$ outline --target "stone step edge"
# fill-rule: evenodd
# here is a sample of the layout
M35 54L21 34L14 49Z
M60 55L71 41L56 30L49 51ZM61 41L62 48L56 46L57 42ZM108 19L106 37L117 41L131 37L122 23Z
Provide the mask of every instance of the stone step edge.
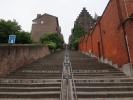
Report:
M0 95L4 94L9 95L50 95L48 94L52 95L53 93L53 95L62 93L58 91L53 91L55 92L51 91L53 92L49 91L45 91L47 92L0 92Z

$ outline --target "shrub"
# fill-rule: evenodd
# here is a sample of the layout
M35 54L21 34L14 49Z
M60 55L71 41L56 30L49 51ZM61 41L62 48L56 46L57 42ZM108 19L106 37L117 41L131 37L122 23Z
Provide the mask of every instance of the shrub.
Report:
M46 44L50 49L54 49L63 48L64 41L63 40L63 36L59 34L55 33L44 33L44 35L40 38L40 42Z

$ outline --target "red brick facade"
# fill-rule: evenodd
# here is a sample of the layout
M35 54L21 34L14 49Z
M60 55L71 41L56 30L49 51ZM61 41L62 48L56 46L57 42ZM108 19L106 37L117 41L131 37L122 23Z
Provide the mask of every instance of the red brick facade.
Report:
M105 59L111 60L114 64L118 64L120 66L132 62L133 65L133 17L133 0L110 0L102 16L97 22L91 33L88 33L87 39L82 37L80 41L79 48L82 51L86 52L90 52L91 51L95 56L104 58ZM83 47L87 44L86 48Z

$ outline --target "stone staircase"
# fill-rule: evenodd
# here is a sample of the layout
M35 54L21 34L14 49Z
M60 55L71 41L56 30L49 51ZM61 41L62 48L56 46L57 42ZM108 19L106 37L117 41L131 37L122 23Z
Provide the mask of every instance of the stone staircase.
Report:
M77 100L133 100L133 78L130 78L126 76L123 72L121 72L118 70L107 64L100 63L96 58L89 57L78 52L72 51L70 53L71 57L72 71L74 79L75 88L76 90Z
M40 100L60 100L61 90L62 69L62 65L64 53L64 51L61 51L38 60L28 65L26 65L19 69L11 73L5 77L1 77L0 80L0 100L33 100L31 99Z
M30 64L24 66L11 73L5 77L1 77L0 80L0 100L53 100L133 100L133 78L131 78L127 77L124 73L118 70L107 64L100 63L96 58L89 57L81 53L74 51L69 51L69 55L70 63L64 63L65 64L67 65L63 66L65 52L61 51L54 54L48 56L44 58L38 60ZM69 73L63 74L63 68L70 69L65 71L71 72ZM69 74L67 78L62 75L66 75ZM66 97L68 93L68 99ZM65 86L62 85L67 85Z

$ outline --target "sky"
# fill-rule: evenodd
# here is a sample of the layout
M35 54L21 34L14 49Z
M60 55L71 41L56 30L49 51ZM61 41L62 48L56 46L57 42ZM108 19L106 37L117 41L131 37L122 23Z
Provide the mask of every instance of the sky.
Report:
M31 32L32 22L33 19L35 19L37 14L42 14L47 13L51 15L57 16L59 21L59 23L61 27L61 31L64 37L66 44L68 41L69 36L71 33L71 29L73 28L74 24L74 22L80 13L83 8L83 7L87 7L86 8L91 15L94 16L96 12L98 15L102 15L103 12L109 1L110 0L0 0L0 19L11 20L15 19L22 27L22 29L26 31Z

